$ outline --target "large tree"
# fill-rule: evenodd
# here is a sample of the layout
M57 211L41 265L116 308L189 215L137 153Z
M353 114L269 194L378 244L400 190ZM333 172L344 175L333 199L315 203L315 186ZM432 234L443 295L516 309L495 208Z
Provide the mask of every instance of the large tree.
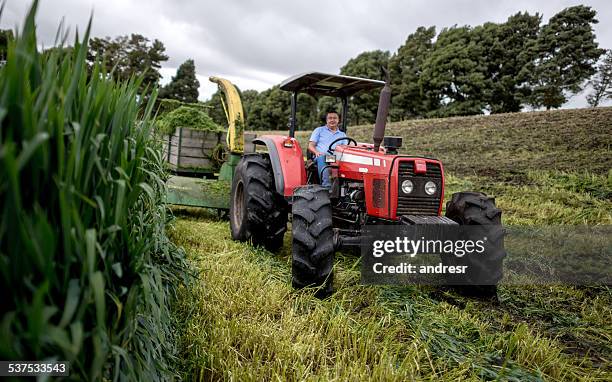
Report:
M506 22L500 24L490 23L475 27L473 31L473 40L483 48L483 54L480 59L485 69L485 79L486 85L484 91L488 110L492 113L517 112L521 110L522 99L529 95L530 88L524 86L530 79L529 72L521 70L528 64L533 61L534 57L528 47L534 44L537 38L541 19L540 14L530 15L526 12L516 14L508 18Z
M288 93L280 90L278 85L257 94L255 98L249 101L248 107L246 110L248 128L252 130L287 130L289 120L290 106L290 99Z
M387 51L376 50L364 52L349 60L340 70L340 74L345 75L373 79L384 80L381 68L387 68L389 64L390 53ZM352 97L350 101L349 117L351 124L360 124L371 123L375 122L379 95L375 92L363 92Z
M464 26L445 29L440 33L432 50L423 64L422 74L420 80L422 85L425 98L431 108L427 115L437 117L478 114L483 113L486 106L485 94L487 85L486 76L486 69L482 61L484 51L483 47L474 36L470 27Z
M242 105L244 113L244 117L247 125L247 129L250 129L248 120L251 107L252 103L257 99L259 93L255 90L251 89L248 89L244 91L239 91Z
M559 107L566 101L569 94L580 90L583 84L595 71L594 66L603 51L595 44L592 25L596 23L595 12L590 7L576 6L564 10L555 15L541 28L541 14L516 13L500 24L488 23L472 28L468 26L446 28L436 37L435 27L419 27L405 42L392 57L388 58L388 53L380 51L365 52L350 60L341 68L341 74L381 79L378 67L388 59L393 92L390 114L392 120L415 118L478 114L488 111L492 113L517 112L527 103L535 107ZM268 116L276 112L266 111L270 96L279 92L270 90L259 94L251 107L254 111L250 119L254 128L270 129L274 125L286 127ZM376 95L354 97L349 114L353 124L369 122L375 117ZM317 102L315 119L329 108L340 109L338 99L321 96ZM309 103L304 111L298 110L302 122L298 128L311 124L314 107ZM278 101L273 109L277 111ZM288 95L284 102L288 105Z
M390 59L389 66L392 88L392 100L390 111L391 120L401 120L405 119L425 116L432 108L425 97L420 79L422 74L424 61L428 58L433 48L433 38L436 36L435 27L426 28L421 26L414 33L409 35L406 41Z
M165 48L162 42L156 39L152 42L147 38L138 34L133 34L129 36L120 36L113 39L109 37L103 38L91 38L88 54L88 60L90 64L95 60L100 59L104 61L107 71L113 75L113 78L120 80L126 80L133 76L143 75L144 78L140 90L151 89L158 84L161 75L159 71L162 62L167 61L168 57L165 53Z
M189 59L179 66L175 76L173 76L170 82L160 90L159 97L164 98L176 99L177 100L188 103L193 103L197 102L199 93L198 90L200 84L196 77L196 73L194 61Z
M597 107L600 103L606 99L612 99L612 50L608 49L606 53L598 67L597 72L593 79L589 83L594 90L587 97L587 101L591 107Z
M597 12L590 7L580 5L567 8L556 14L541 29L536 42L530 48L535 58L530 64L525 66L522 71L529 73L530 80L531 94L525 99L527 103L534 107L558 108L566 102L569 94L579 92L584 82L595 73L595 65L604 51L598 48L592 26L598 22L595 18Z
M289 93L280 90L279 86L275 86L259 94L264 94L265 104L262 115L263 128L273 130L288 130L288 126L290 113L290 98Z
M265 128L264 124L262 120L262 113L265 106L265 100L264 99L266 90L263 92L259 93L253 98L250 101L246 106L243 103L243 108L245 108L245 112L247 119L247 125L249 130L264 130Z

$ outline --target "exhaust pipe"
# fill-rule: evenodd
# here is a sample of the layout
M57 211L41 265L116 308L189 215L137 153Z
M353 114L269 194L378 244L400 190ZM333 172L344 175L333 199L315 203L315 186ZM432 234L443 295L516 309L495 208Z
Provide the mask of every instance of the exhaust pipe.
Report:
M374 152L378 152L385 133L386 123L387 118L390 104L391 90L390 85L390 79L388 69L382 68L385 75L385 84L383 88L380 93L375 126L373 135L374 147Z

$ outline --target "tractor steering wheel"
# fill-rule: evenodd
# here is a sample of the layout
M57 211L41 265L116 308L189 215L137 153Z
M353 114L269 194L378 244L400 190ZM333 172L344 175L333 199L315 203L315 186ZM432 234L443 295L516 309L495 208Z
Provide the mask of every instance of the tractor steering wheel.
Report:
M327 154L333 155L334 153L332 146L336 143L342 140L347 140L349 144L352 143L355 145L353 146L357 146L357 144L356 140L347 136L345 137L341 137L336 139L332 142L330 144L327 151L329 153Z

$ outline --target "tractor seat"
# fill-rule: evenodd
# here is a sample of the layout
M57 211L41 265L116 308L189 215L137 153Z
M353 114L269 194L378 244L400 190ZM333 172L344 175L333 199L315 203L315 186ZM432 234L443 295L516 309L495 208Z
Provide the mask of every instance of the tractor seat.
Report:
M317 164L315 160L314 155L309 150L307 153L306 169L307 179L307 184L320 184L320 180L319 178Z

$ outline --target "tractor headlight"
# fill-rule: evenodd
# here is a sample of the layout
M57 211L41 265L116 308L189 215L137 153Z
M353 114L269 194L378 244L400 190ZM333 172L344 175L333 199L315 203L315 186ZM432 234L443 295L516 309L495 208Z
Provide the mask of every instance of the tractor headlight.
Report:
M434 195L436 193L437 189L437 187L435 183L431 181L428 181L425 185L424 191L425 189L426 194L430 195Z
M413 190L414 186L412 181L410 180L404 180L401 185L401 187L402 191L406 194L410 194Z

